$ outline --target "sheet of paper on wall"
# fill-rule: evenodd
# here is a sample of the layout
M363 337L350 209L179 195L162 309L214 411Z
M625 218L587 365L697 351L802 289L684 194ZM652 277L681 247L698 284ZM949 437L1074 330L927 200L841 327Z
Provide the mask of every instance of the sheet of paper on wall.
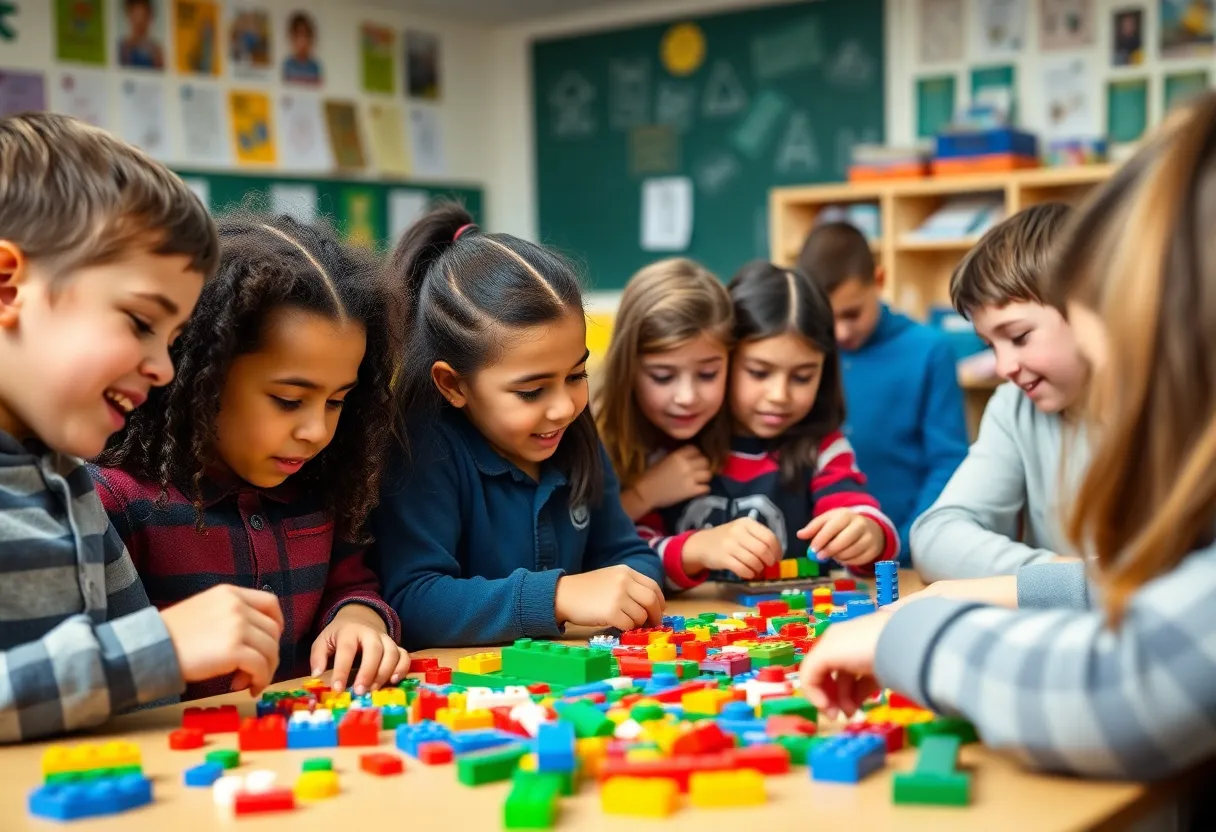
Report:
M1075 56L1044 57L1043 68L1044 136L1050 139L1070 139L1099 137L1103 133L1098 122L1098 108L1093 99L1090 69L1086 59Z
M437 107L413 102L410 108L410 132L409 141L413 164L412 168L414 173L421 176L439 177L445 175L447 171L441 115Z
M211 205L210 198L210 184L208 180L200 177L183 177L182 180L193 193L198 197L205 207L210 209Z
M168 122L166 112L164 82L159 78L126 78L119 83L119 135L128 142L142 149L154 158L166 160L170 152L169 145Z
M302 171L328 171L334 167L334 161L327 135L320 95L293 91L283 93L278 99L281 163L284 168Z
M72 70L60 71L51 89L51 107L54 111L71 116L103 129L110 129L110 78L103 70Z
M1027 0L975 0L970 10L972 21L972 41L970 58L977 61L1014 56L1022 52L1025 44L1027 24Z
M226 166L232 163L231 145L224 119L225 115L220 90L214 86L185 82L179 88L180 113L185 156L191 164L214 166Z
M693 184L691 178L680 176L647 179L642 183L641 248L646 251L659 252L680 252L688 250L693 228Z
M1096 27L1093 0L1039 0L1039 43L1041 48L1046 51L1070 50L1094 44Z
M317 217L318 192L314 185L302 183L286 183L279 182L271 184L269 191L271 213L275 215L285 214L303 223L312 223Z
M964 56L964 43L963 22L966 18L962 0L921 0L919 19L920 23L920 58L922 63L927 64L962 61Z
M374 101L368 104L368 135L374 164L381 173L402 176L408 176L410 172L404 113L398 105Z
M430 196L428 192L412 189L397 188L390 191L389 196L389 230L390 238L395 241L427 211L430 203Z
M21 113L46 110L45 76L41 73L9 70L0 70L0 117Z

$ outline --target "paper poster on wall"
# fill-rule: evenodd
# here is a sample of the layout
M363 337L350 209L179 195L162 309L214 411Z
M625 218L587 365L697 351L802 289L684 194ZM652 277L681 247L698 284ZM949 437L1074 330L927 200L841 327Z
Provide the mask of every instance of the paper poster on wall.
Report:
M212 86L186 82L179 87L179 98L184 150L191 163L212 166L226 166L232 163L230 142L225 128L223 106L220 89Z
M295 170L322 171L332 169L334 163L327 135L320 96L309 92L292 91L283 93L278 99L278 124L280 135L280 163L282 167Z
M688 177L672 176L645 180L642 185L641 236L641 249L651 252L686 252L691 239L693 224L693 182Z
M1142 137L1147 127L1148 113L1148 83L1146 79L1116 80L1108 83L1107 136L1110 142L1118 144L1136 142Z
M106 64L106 24L104 0L55 0L55 24L56 58L61 61L99 65Z
M317 57L318 28L315 19L311 13L302 9L296 9L289 13L287 19L285 55L282 64L282 80L287 83L317 86L323 82L323 68Z
M361 169L366 166L366 162L357 111L354 103L349 101L326 100L324 104L325 118L332 156L337 166L344 169Z
M955 113L956 91L956 79L952 74L918 79L916 83L917 119L917 138L931 138L944 130L952 122Z
M124 140L142 149L155 158L164 160L170 155L164 84L160 78L126 78L119 83L119 114L118 133Z
M1094 138L1101 135L1098 119L1098 108L1092 98L1094 86L1091 71L1086 59L1078 56L1054 56L1044 58L1042 72L1044 112L1042 119L1044 137L1052 139Z
M410 97L420 99L436 101L442 97L440 64L440 42L438 36L432 33L415 30L407 30L404 40L406 55L405 67L406 77L406 87Z
M273 215L286 215L306 224L310 224L316 220L318 209L318 194L316 186L305 183L292 183L274 182L269 187L270 210Z
M199 199L206 208L211 209L210 194L210 184L207 179L198 177L182 177L183 182Z
M362 69L362 87L365 92L393 94L396 75L394 57L396 50L396 35L393 28L365 22L360 29L360 46Z
M211 76L218 75L220 67L220 5L213 0L176 0L174 23L176 62L178 73Z
M1141 65L1144 61L1143 38L1143 9L1136 8L1113 11L1112 28L1112 51L1111 62L1113 66Z
M351 245L373 249L376 245L376 230L380 223L382 206L375 193L369 189L356 187L342 188L339 218L345 240Z
M164 0L113 0L111 6L115 11L118 64L123 67L156 71L163 71L165 64L164 46L166 39L168 9Z
M0 117L29 112L46 110L46 99L45 76L41 73L7 70L0 70Z
M634 176L642 176L673 173L680 169L680 149L679 138L674 128L670 125L639 125L631 130L628 136L630 172Z
M277 157L269 96L263 92L231 90L229 94L229 106L232 132L237 161L243 164L274 164Z
M1165 59L1205 57L1212 55L1215 39L1213 31L1213 17L1216 13L1216 0L1158 0L1159 10L1160 54Z
M426 191L398 188L390 190L388 198L389 208L389 231L390 239L395 240L399 238L422 216L427 212L430 204L430 196Z
M74 69L61 71L51 90L51 108L55 111L71 116L103 129L109 129L110 119L110 78L103 70Z
M1094 43L1096 26L1093 0L1039 0L1039 40L1040 48L1046 51L1077 49Z
M432 106L415 103L410 108L410 137L409 141L412 154L412 169L418 175L436 177L446 175L447 169L444 147L442 124L439 110Z
M1209 76L1205 69L1164 75L1163 92L1164 111L1166 112L1198 95L1205 93L1209 86Z
M1010 65L974 68L970 72L971 102L990 106L1001 112L1007 113L1011 122L1016 123L1017 117L1016 67Z
M920 61L925 64L963 61L964 45L963 23L965 19L963 0L921 0L919 13L920 39Z
M390 104L372 101L368 106L368 136L374 166L382 173L405 177L410 173L404 111L396 104Z
M264 7L238 4L229 7L228 54L229 65L233 76L249 79L268 79L271 69L271 28L269 11Z
M1025 45L1028 0L975 0L970 10L972 19L972 39L971 58L977 60L982 60L1018 55Z

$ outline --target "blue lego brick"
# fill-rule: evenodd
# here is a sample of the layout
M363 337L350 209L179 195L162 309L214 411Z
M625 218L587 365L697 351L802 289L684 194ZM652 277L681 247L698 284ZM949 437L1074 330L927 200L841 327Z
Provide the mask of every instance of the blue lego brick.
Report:
M418 757L418 748L421 744L429 742L442 742L452 745L452 733L446 726L433 721L427 720L411 725L402 725L397 728L395 736L395 743L398 749L414 757Z
M849 601L860 600L870 600L870 596L868 592L860 590L838 590L833 593L833 603L837 606L846 606Z
M593 649L604 650L610 651L619 646L620 642L618 637L607 635L596 635L591 637L589 643L589 647Z
M720 717L728 719L746 719L755 720L756 718L754 707L743 701L732 701L725 704L720 713Z
M542 723L539 725L535 742L538 772L566 772L573 771L575 766L575 726L571 723L562 721Z
M810 766L813 780L819 781L849 783L856 783L885 765L886 751L885 739L877 735L866 733L848 735L834 735L815 747L810 753Z
M840 611L832 612L829 617L829 621L835 623L844 622L849 620L849 616L847 610L842 610Z
M338 746L338 726L336 721L325 723L288 722L287 747L293 749L333 748Z
M256 717L261 717L277 713L278 700L259 700L256 704Z
M60 784L40 787L31 792L28 799L28 811L34 816L63 821L121 813L152 802L151 780L140 774L130 774L122 776L68 784Z
M522 738L517 735L496 729L482 729L478 730L462 731L453 733L449 741L455 754L461 754L473 752L519 742Z
M566 688L563 692L561 697L566 698L577 697L597 693L607 693L613 690L612 686L602 681Z
M184 784L189 787L209 787L224 774L225 769L217 763L211 762L206 762L187 769L184 773Z
M876 573L876 588L877 602L880 607L891 604L899 599L898 563L894 561L880 561L875 565Z
M757 593L755 594L744 594L736 597L736 602L745 607L754 608L762 601L780 600L780 593Z
M684 616L663 616L662 621L662 626L667 627L671 627L673 631L677 633L685 631L686 620Z
M653 695L677 687L680 683L678 676L674 674L664 673L656 673L649 679L644 687L644 694L649 695Z
M847 617L850 619L858 618L872 613L876 611L875 602L868 600L852 600L847 603L846 608Z

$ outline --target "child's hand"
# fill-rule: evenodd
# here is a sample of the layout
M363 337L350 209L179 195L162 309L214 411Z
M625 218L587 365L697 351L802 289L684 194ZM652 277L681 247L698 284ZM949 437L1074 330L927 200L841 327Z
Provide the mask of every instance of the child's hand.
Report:
M832 559L843 565L856 567L868 564L879 558L884 551L886 540L882 527L872 518L847 508L837 508L825 512L813 518L804 528L797 532L797 537L809 541L809 548L821 560Z
M600 628L612 627L623 631L648 625L657 627L661 622L664 605L663 591L655 581L625 565L615 565L580 574L564 575L558 580L555 599L555 612L559 625L568 623L584 626Z
M802 662L800 671L801 689L805 696L830 719L835 718L838 710L849 716L856 712L865 700L879 692L880 686L873 674L873 664L878 640L890 616L885 609L850 621L833 624L814 645Z
M780 561L783 555L777 536L765 525L751 518L739 518L726 524L697 532L689 537L682 552L685 572L690 575L709 569L721 569L730 571L745 580L752 580L760 576L765 568Z
M284 624L278 598L271 593L241 588L231 585L219 585L162 610L161 616L174 647L184 681L189 682L202 681L234 673L233 690L249 689L255 698L271 683L278 665L280 640Z
M323 673L330 656L334 656L331 686L334 691L340 692L347 683L356 654L361 653L360 669L356 677L353 692L357 695L400 681L408 671L410 660L408 652L395 643L388 634L384 620L372 607L358 603L349 603L339 609L330 623L318 636L313 645L310 658L313 677Z
M633 486L634 491L652 508L666 507L709 493L712 470L708 459L695 446L689 445L673 451L645 472Z

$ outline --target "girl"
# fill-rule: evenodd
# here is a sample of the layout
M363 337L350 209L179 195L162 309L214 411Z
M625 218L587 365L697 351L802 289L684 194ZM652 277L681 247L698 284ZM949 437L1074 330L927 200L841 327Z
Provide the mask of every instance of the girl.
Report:
M728 287L734 305L736 346L731 365L730 407L733 435L730 453L720 475L713 479L711 493L662 512L662 527L671 537L656 537L652 544L661 552L669 580L685 588L706 579L702 567L708 555L729 563L727 570L745 578L759 577L765 567L782 559L806 555L806 540L820 559L833 559L855 571L870 571L875 560L897 558L899 545L894 527L864 490L851 447L840 431L844 408L832 313L827 296L805 274L758 261L744 267ZM809 517L811 522L796 531L787 524Z
M1094 368L1088 409L1093 453L1071 509L1067 531L1074 546L1092 555L1101 608L1090 609L1091 594L1077 590L1075 608L1006 610L956 598L929 597L831 628L802 665L804 690L819 706L851 713L881 681L942 712L962 715L974 722L987 745L1008 748L1043 768L1095 776L1166 778L1216 754L1216 730L1210 717L1216 692L1216 668L1209 646L1216 631L1216 544L1216 256L1209 242L1216 206L1208 195L1216 185L1216 97L1208 95L1160 132L1104 185L1077 220L1055 265L1049 288L1066 310L1081 349ZM1057 598L1062 582L1084 585L1084 562L1037 565L1035 571L1055 570Z
M331 654L334 658L333 689L343 689L357 653L362 655L355 692L400 680L408 668L408 655L398 647L400 620L378 594L375 577L364 563L361 545L366 518L378 495L378 467L391 432L393 413L389 384L399 347L393 334L401 331L394 297L384 289L372 263L339 244L330 230L281 218L238 215L218 222L222 258L216 278L205 286L195 312L173 350L177 378L135 413L92 471L111 522L125 542L154 605L168 606L223 582L261 589L280 596L283 619L278 680L323 672ZM234 680L221 679L188 688L188 698L227 691Z
M608 464L587 405L585 322L579 286L569 263L545 248L510 236L481 234L461 207L446 204L420 220L399 243L391 270L407 287L412 311L411 339L400 383L402 411L408 418L410 450L391 465L375 520L378 562L386 597L404 621L408 644L433 646L502 643L521 637L558 637L567 623L624 629L660 622L663 605L659 563L621 507L617 480Z

